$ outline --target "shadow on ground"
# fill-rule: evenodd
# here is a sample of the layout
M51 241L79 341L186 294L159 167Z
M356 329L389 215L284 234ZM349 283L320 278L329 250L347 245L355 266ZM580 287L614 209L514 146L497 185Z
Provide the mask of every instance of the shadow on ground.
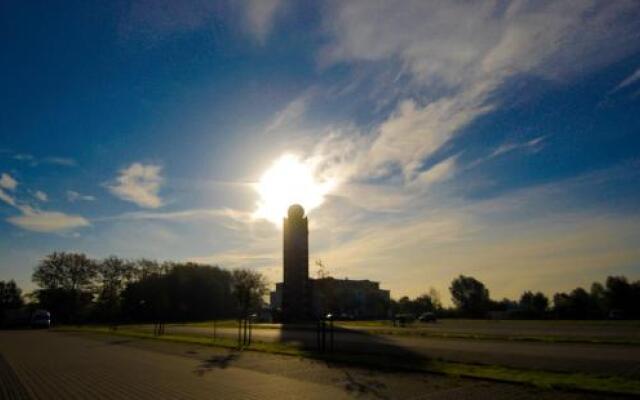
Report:
M426 367L430 360L424 356L409 349L395 345L380 335L374 335L361 331L335 327L333 334L333 347L330 342L331 336L330 332L325 332L325 346L322 350L322 334L314 325L302 326L295 324L283 324L280 334L279 343L296 346L304 352L306 357L325 363L327 367L338 369L344 374L344 378L341 383L345 391L356 397L363 396L385 399L389 398L384 393L387 386L373 375L367 376L354 376L347 367L351 364L391 372L405 371L409 368Z
M217 356L213 356L205 360L195 369L194 373L199 376L202 376L207 373L215 369L226 369L235 361L240 357L240 352L236 350L229 350L227 354Z
M335 357L341 359L345 356L361 357L365 356L381 360L389 361L389 364L396 364L400 363L407 366L418 365L424 366L429 360L424 356L405 347L398 346L381 335L371 334L361 330L354 330L342 327L335 327L333 334L333 346L331 346L331 333L326 330L324 352L322 348L322 334L313 325L303 326L295 324L283 324L280 334L279 342L284 344L297 346L309 356L317 358L330 360Z

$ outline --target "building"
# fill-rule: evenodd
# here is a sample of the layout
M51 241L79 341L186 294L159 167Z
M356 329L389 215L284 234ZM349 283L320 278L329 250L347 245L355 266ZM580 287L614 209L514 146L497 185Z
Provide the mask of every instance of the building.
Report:
M342 318L354 318L363 319L384 318L388 317L390 302L390 291L380 289L379 283L367 280L334 279L330 277L318 279L309 279L308 246L308 221L304 214L304 209L298 205L292 205L288 211L288 217L283 220L283 282L276 284L276 290L271 293L271 308L284 322L303 321L318 318L330 313Z
M390 305L390 291L379 288L379 283L368 280L337 279L329 277L318 279L308 279L308 293L310 300L309 318L317 319L330 313L338 318L347 319L383 319L389 317ZM283 303L284 283L276 283L276 290L271 292L270 296L272 311L284 310ZM286 321L292 320L282 317Z

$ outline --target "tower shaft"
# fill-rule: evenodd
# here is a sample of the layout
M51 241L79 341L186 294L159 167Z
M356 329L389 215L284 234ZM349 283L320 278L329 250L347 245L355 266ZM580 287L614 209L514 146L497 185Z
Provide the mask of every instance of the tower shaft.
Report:
M284 219L283 224L283 267L284 277L283 282L282 317L285 322L308 320L310 316L308 245L308 222L301 207L292 212L292 208L297 207L293 205L289 212L289 217Z

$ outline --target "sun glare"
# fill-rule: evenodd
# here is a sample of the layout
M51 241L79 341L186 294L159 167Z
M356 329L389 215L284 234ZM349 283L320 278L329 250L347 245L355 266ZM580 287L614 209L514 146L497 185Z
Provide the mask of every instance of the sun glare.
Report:
M313 166L309 162L305 162L295 155L285 154L273 162L269 169L264 172L259 181L255 186L260 198L259 198L257 210L253 214L254 218L259 218L268 220L279 226L281 225L289 206L296 203L302 205L307 213L323 203L325 195L333 188L334 184L330 181L321 182L317 180Z

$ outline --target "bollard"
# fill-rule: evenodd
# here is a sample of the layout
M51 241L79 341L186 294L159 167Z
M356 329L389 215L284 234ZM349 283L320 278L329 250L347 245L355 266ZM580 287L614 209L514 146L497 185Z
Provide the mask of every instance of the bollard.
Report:
M332 319L331 318L329 323L330 325L330 352L333 352L334 348L334 324Z

